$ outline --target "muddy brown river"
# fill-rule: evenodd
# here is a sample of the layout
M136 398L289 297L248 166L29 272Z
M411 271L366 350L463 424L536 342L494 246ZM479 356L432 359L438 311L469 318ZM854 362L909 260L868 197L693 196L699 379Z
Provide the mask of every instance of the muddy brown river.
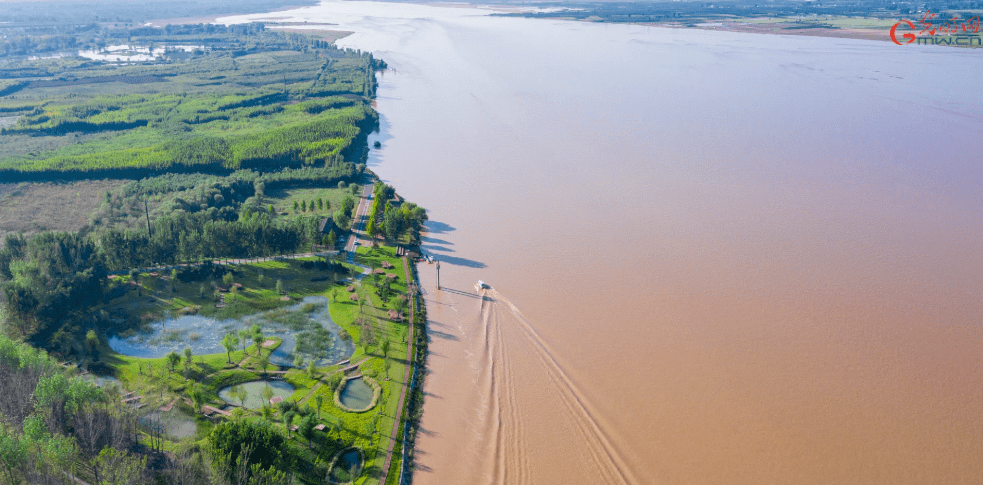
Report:
M966 484L983 482L983 191L980 162L983 151L983 51L862 41L489 17L487 9L364 2L327 2L320 6L251 17L317 23L355 32L338 44L372 52L392 68L381 75L377 104L383 122L369 166L404 196L430 209L424 250L441 260L441 290L436 289L435 266L420 265L429 314L432 353L414 484ZM473 285L480 278L493 287L477 295Z

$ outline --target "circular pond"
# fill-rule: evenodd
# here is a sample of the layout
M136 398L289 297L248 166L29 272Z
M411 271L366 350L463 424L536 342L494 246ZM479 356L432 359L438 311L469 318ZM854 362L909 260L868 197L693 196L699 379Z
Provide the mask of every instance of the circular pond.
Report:
M240 405L248 409L256 409L261 408L266 401L263 399L263 390L268 387L272 390L274 398L278 397L285 399L293 394L294 388L288 383L281 380L276 380L264 381L252 381L239 384L246 392L246 396L243 403L236 397L232 397L233 389L238 386L230 386L223 388L219 391L219 397L229 403L236 405Z
M361 475L362 463L362 456L361 451L357 448L350 448L339 453L335 458L331 469L329 481L333 483L351 483Z
M359 377L347 381L343 389L340 394L340 401L346 407L353 410L365 410L371 407L375 390L367 384L363 378Z

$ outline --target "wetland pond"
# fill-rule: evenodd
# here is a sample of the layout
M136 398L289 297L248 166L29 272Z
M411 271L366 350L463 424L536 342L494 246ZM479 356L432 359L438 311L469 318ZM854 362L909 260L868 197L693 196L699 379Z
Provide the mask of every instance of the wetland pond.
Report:
M361 474L362 460L361 454L358 449L353 448L344 452L338 457L332 469L330 481L334 483L347 483L351 481L353 477L357 477Z
M246 399L242 403L231 395L231 389L236 386L230 386L223 388L219 391L219 397L230 404L241 405L248 409L257 409L262 407L265 400L262 395L263 389L267 387L271 388L273 392L273 397L279 397L286 399L293 394L294 390L293 386L286 382L281 380L263 380L259 381L252 381L240 384L246 391Z
M319 366L329 365L349 357L354 351L353 342L339 338L340 327L332 321L328 311L328 298L310 295L297 304L236 319L221 320L197 315L186 315L174 318L169 318L150 324L148 332L122 336L114 335L109 336L109 345L116 352L124 355L145 358L161 358L172 352L182 352L185 347L190 347L195 355L226 353L220 341L227 332L251 328L254 324L261 327L265 336L282 338L282 344L270 355L270 362L280 367L291 367L297 354L309 359L314 358Z
M370 406L375 391L360 377L348 380L340 395L340 399L343 405L354 410L362 410L366 409Z

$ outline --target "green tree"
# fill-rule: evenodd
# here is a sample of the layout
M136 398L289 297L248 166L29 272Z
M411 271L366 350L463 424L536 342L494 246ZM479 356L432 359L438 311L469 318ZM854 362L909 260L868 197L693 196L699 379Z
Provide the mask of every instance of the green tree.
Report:
M316 411L318 420L320 417L320 411L323 405L324 398L324 394L316 394L314 397L314 401L316 405Z
M86 334L86 345L90 352L93 361L98 361L98 346L99 342L98 337L94 330L89 330Z
M169 372L173 372L176 366L180 363L181 359L180 355L176 352L172 351L167 356L167 362L169 366Z
M276 213L275 208L273 204L270 204L268 209L268 213L271 215L275 215Z
M298 434L308 441L309 446L313 446L314 430L316 423L314 416L308 415L303 417L298 425Z
M232 398L239 401L241 407L245 408L245 401L248 395L246 389L240 384L232 387L229 392Z
M127 452L106 446L94 460L93 468L99 471L96 474L99 485L131 485L137 483L142 483L146 470L146 458L134 456Z
M192 363L193 355L192 349L189 346L184 348L183 352L185 359L185 369L186 373L190 371L190 367Z
M340 210L333 213L333 219L336 226L343 230L347 229L351 221L350 217L342 211Z
M315 210L316 205L315 204L315 200L313 199L311 199L308 205L308 208L309 206L311 212L314 212Z
M240 458L250 466L257 466L262 469L278 469L285 470L289 469L290 463L289 446L283 435L278 432L265 421L259 421L238 420L224 422L215 426L208 437L209 448L215 461L227 465L217 468L224 471L228 481L233 479L234 468L228 464L237 462Z
M277 293L282 295L285 294L285 287L283 281L279 278L276 283L275 289Z
M14 433L8 429L4 429L0 431L0 462L6 479L4 483L15 484L21 483L20 472L29 460L29 441Z
M282 413L282 417L284 425L286 429L288 439L291 435L291 431L290 429L294 419L295 415L295 411L289 411Z
M323 210L324 206L324 202L322 198L318 198L317 201L317 207L319 210Z
M234 351L239 344L239 339L238 335L234 332L231 331L222 338L221 344L227 352L228 363L232 364L231 357L231 352Z
M237 331L239 339L241 343L244 354L246 354L246 347L251 339L251 331L244 329Z
M259 366L262 368L264 375L265 376L267 372L267 367L269 364L269 355L267 354L263 354L261 353L258 359Z
M262 391L263 402L263 406L267 406L271 405L270 401L273 397L274 393L271 386L267 383L264 387Z
M316 369L315 359L311 358L308 363L307 370L306 368L307 376L312 379L313 379L315 375Z
M189 390L189 397L191 398L195 412L200 412L205 401L205 395L204 391L199 383L194 383Z
M301 202L301 210L302 212L306 212L307 210L307 204L306 200Z
M252 334L252 339L257 348L257 352L261 353L262 344L265 342L265 337L260 327L254 324L250 330Z
M227 287L231 287L234 283L234 277L232 273L231 272L227 272L222 276L223 284Z
M294 212L297 212L299 207L299 203L295 200L293 203L293 208Z

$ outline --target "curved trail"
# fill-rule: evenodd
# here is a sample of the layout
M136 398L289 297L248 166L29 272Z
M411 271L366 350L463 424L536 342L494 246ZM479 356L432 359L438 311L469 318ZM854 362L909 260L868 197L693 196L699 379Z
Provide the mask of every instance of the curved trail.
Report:
M493 448L489 454L492 470L484 470L491 484L525 484L536 483L531 476L527 441L524 434L528 417L523 414L518 402L516 380L523 375L540 374L539 378L545 377L550 384L541 390L543 399L558 400L562 405L562 411L549 416L549 425L573 431L569 438L592 476L601 483L614 484L631 484L638 483L620 453L611 441L583 393L563 369L549 347L515 305L494 289L481 290L479 309L483 337L482 354L480 358L482 372L477 388L485 390L483 407L486 411L483 421L483 435L491 441ZM512 356L522 352L528 353L530 349L536 358L527 360L526 366L518 369ZM536 362L536 366L529 366L528 361Z

